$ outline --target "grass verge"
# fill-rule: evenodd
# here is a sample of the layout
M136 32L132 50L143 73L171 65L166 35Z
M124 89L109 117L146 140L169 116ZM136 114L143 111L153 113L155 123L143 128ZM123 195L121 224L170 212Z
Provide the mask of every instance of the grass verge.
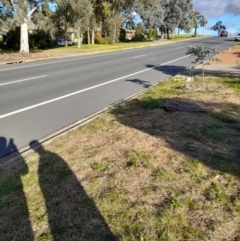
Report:
M189 91L179 87L186 86L186 82L168 80L135 99L104 114L87 124L55 140L50 144L39 148L33 153L12 163L0 167L0 240L100 240L143 241L167 240L171 241L184 240L240 240L240 181L240 117L239 78L212 78L206 80L207 91Z

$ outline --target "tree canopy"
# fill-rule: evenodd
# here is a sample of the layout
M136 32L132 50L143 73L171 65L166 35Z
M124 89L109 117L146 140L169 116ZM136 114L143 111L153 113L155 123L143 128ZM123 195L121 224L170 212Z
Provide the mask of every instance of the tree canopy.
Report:
M21 26L21 52L28 52L28 34L27 27L30 22L33 22L37 28L48 32L52 37L56 39L61 35L66 41L69 30L74 31L78 37L78 47L80 47L82 40L82 33L87 31L88 44L91 37L93 44L95 38L102 37L108 38L109 42L117 42L120 33L120 29L124 24L130 26L134 30L134 23L133 19L136 14L140 16L142 20L144 30L158 29L162 36L165 34L174 33L175 29L178 28L188 33L191 28L197 28L206 24L205 16L193 18L193 0L54 0L0 0L0 28L4 26L9 29L14 26Z
M211 30L216 31L217 31L219 35L223 30L227 30L226 29L225 25L222 24L222 21L218 21L218 23L217 21L215 25L211 27Z

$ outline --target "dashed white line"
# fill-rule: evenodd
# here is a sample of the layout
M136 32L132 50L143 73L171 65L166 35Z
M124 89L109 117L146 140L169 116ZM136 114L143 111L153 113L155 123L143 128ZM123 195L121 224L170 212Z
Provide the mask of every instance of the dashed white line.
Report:
M42 75L44 76L39 76L25 79L13 81L10 82L0 83L0 87L1 86L17 83L27 81L37 79L46 77L48 75Z
M153 67L142 70L116 79L112 80L90 87L74 92L63 96L39 103L35 105L29 106L25 108L20 109L6 114L0 116L0 119L8 117L16 114L19 113L45 105L62 99L68 98L68 97L76 95L80 93L106 85L132 76L154 69L160 66L166 65L173 62L189 57L189 55L188 55L181 57L165 63L157 65Z
M220 44L213 47L218 47L224 45L226 43L222 43L224 44Z
M186 46L181 47L175 48L176 49L181 49L185 48L186 50Z
M133 59L138 58L140 58L145 56L147 55L142 55L138 56L132 57Z

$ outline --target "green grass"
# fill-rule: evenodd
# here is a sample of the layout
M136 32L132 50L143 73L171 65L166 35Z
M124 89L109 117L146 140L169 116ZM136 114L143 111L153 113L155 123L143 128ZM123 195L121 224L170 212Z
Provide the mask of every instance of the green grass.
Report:
M142 104L142 108L144 109L148 109L150 110L158 108L161 106L165 103L165 99L157 99L147 98L147 100L146 98Z
M212 117L224 123L232 125L233 123L233 125L235 124L239 124L239 121L235 119L234 119L231 117L225 114L221 113L214 113L213 112Z
M218 83L223 84L226 88L230 88L235 90L238 93L240 93L240 78L238 77L224 77L222 78L217 78L213 81L216 81Z
M204 124L202 130L204 136L209 139L215 141L224 141L226 138L224 134L222 133L221 132L221 128L217 125L210 125Z
M240 44L235 44L237 45L232 46L233 49L240 49Z
M189 39L190 37L190 39L194 38L203 37L207 37L202 35L197 35L197 37L193 37L192 35L186 34L175 34L174 36L171 34L169 35L170 39L175 40Z
M12 176L10 177L6 180L4 180L1 184L0 194L0 198L9 194L12 192L17 191L20 187L21 189L21 183L19 179L20 178L16 176Z
M195 132L191 130L188 130L184 132L184 136L187 138L189 138L196 139L197 137L196 133Z
M132 167L137 167L142 164L143 166L147 167L149 160L150 159L148 155L146 155L143 151L131 150L130 150L125 152L124 156L127 162L127 166Z
M93 163L91 167L94 171L101 170L103 167L101 163L100 163L94 162L96 163Z

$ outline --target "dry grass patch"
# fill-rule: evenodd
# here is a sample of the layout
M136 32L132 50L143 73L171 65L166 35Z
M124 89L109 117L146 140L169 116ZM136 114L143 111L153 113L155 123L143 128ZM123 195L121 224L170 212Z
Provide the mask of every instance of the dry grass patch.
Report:
M185 240L240 240L240 153L239 149L240 143L240 79L221 78L215 79L211 78L206 80L206 91L192 91L180 89L184 81L167 81L137 98L102 115L91 122L55 140L51 144L39 148L32 154L13 163L0 167L0 177L0 209L1 215L0 240L120 240L124 241Z

